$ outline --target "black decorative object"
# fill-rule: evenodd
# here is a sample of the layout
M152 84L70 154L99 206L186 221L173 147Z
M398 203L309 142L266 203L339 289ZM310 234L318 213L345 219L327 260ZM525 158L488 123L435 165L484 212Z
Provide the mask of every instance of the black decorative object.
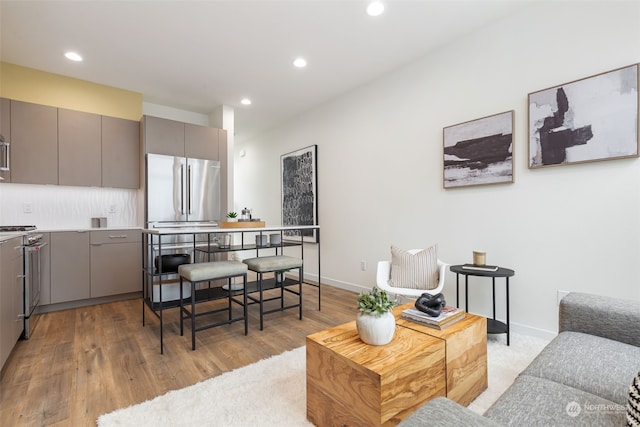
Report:
M435 295L432 295L428 293L424 293L419 297L418 297L415 303L415 308L420 311L425 313L432 317L436 317L441 314L441 310L445 307L446 303L444 296L441 292Z

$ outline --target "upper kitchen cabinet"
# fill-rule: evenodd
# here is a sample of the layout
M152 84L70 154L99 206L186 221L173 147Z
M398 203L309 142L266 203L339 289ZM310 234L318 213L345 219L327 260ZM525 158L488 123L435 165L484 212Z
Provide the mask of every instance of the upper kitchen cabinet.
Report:
M145 153L153 153L173 156L184 157L184 123L166 119L159 118L151 116L143 116L143 138L145 146Z
M219 160L219 137L218 133L219 129L191 124L185 124L185 157L212 160Z
M140 124L136 121L102 116L102 187L109 187L136 189L140 187Z
M150 153L211 160L219 160L220 134L220 129L186 123L150 116L143 116L143 141L146 153Z
M58 108L12 100L10 104L11 128L11 156L10 160L11 174L11 182L15 183L38 184L58 184Z
M98 187L102 185L101 148L101 115L64 109L59 108L58 113L58 149L59 185L82 186L93 186Z
M11 133L10 130L10 100L5 98L0 98L0 132L6 143L10 144ZM10 182L11 178L10 173L10 146L0 142L0 181Z

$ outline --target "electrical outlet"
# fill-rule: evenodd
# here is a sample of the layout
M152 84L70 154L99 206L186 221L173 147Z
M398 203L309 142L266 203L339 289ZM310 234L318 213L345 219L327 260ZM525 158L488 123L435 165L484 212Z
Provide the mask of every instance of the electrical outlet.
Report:
M557 297L557 304L559 305L561 300L570 292L568 291L558 290Z
M30 203L25 203L27 202L23 203L23 213L32 213L33 209L32 208L32 204Z
M361 272L362 271L366 271L367 269L367 262L363 260L360 263Z

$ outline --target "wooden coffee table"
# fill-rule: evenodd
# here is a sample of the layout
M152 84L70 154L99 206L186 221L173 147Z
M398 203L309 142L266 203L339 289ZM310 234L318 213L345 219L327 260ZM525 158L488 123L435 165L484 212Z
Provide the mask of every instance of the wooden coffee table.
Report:
M413 307L413 302L394 308L397 326L410 329L443 340L446 346L446 369L447 397L464 406L468 405L488 387L487 352L487 318L466 312L465 318L442 330L432 328L401 318L402 310Z
M397 320L396 332L391 343L383 346L372 346L360 341L354 321L307 336L306 342L307 368L307 419L318 426L355 425L380 426L395 425L425 403L438 396L446 396L466 406L487 387L486 340L486 318L467 313L466 318L441 331L400 319L400 312L411 304L394 309Z

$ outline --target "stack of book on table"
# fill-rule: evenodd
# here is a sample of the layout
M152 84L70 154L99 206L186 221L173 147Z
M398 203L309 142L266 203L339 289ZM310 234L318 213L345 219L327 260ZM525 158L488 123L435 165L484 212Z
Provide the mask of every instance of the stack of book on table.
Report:
M460 308L449 306L445 306L441 311L440 315L436 317L429 316L428 314L414 308L410 308L403 310L401 317L405 319L425 325L437 329L443 329L463 319L466 313Z

